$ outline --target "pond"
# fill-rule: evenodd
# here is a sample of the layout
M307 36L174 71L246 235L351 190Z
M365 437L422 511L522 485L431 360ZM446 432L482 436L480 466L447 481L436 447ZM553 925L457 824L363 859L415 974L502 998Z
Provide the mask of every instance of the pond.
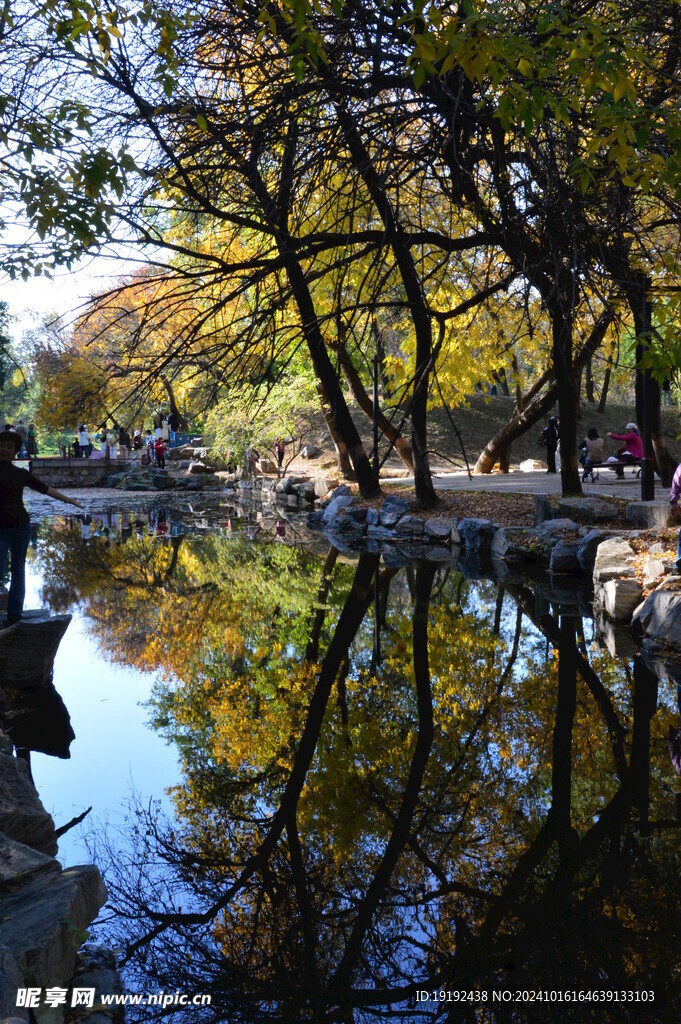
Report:
M588 592L545 580L495 578L454 558L392 566L375 553L342 554L298 521L239 516L233 509L175 509L157 504L154 508L42 521L30 557L29 605L74 615L56 658L54 681L70 712L75 735L69 761L33 754L35 784L58 825L93 806L84 823L59 841L65 863L96 859L110 892L96 935L119 951L128 990L211 993L212 1006L191 1007L181 1019L216 1022L658 1020L678 1017L681 993L675 935L681 907L678 780L670 761L667 734L680 728L673 672L659 678L631 644L614 657L593 625ZM128 1010L146 1019L161 1017L161 1009Z

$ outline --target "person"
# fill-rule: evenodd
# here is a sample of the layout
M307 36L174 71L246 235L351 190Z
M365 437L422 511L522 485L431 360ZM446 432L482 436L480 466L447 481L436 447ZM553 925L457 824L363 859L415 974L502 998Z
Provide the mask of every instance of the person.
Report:
M5 627L18 622L22 616L25 593L25 559L31 536L30 518L23 504L23 491L25 486L52 498L82 508L80 502L48 486L41 480L28 471L14 465L13 461L21 446L21 437L16 433L3 430L0 434L0 568L4 569L9 552L11 568L11 578L6 617L2 624Z
M27 456L30 458L38 456L38 451L35 428L34 423L29 424L25 448L26 448Z
M619 434L609 431L607 436L612 439L624 442L623 446L617 451L617 458L622 462L634 464L643 459L643 443L637 425L633 422L626 423L626 432L623 434ZM620 465L615 471L618 478L623 478L624 474L624 468Z
M19 419L15 427L16 432L18 433L21 439L22 443L22 448L24 447L27 439L27 429L23 421L23 419Z
M176 434L179 430L180 424L180 418L178 412L174 410L170 412L168 420L170 431Z
M593 477L592 469L594 465L598 465L603 461L604 453L604 441L599 435L596 427L589 427L586 437L580 446L583 451L583 456L579 459L584 468L582 479L583 483L591 472Z
M162 415L160 411L157 411L154 416L153 422L154 428L154 434L155 440L163 436L163 426L162 428L163 420Z
M79 435L78 440L80 448L79 457L90 458L92 451L92 446L90 436L85 423L81 423L79 430Z
M671 381L667 376L661 386L661 402L662 406L671 406L672 402L671 391Z
M141 433L141 430L137 429L134 433L132 441L132 447L134 451L139 451L144 448L144 444Z
M153 464L155 460L154 455L154 438L150 429L147 429L145 433L145 443L146 455L148 463Z
M556 462L556 453L559 441L559 420L554 416L549 418L548 424L543 431L539 443L545 445L547 450L547 463L548 467L547 472L554 475L557 471Z
M158 468L165 469L165 443L162 437L156 439L154 445L154 449L156 464Z
M119 448L119 458L124 459L128 459L131 446L130 434L125 427L120 427L119 430L118 440Z
M106 446L105 453L107 458L115 458L116 454L117 437L116 436L117 425L115 422L112 426L108 426L105 428L106 436Z
M277 460L278 468L279 472L281 472L285 455L285 444L283 440L278 436L275 442L275 452Z
M169 422L166 416L162 416L162 437L166 444L167 445L170 439L170 429Z

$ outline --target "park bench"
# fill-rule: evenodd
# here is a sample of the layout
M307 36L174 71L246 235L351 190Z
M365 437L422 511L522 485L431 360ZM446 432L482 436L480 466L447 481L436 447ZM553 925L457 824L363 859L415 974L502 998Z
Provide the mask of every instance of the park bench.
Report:
M641 460L637 459L632 462L619 460L615 461L604 461L587 465L583 467L582 478L582 482L586 482L589 476L591 476L591 483L595 482L600 479L599 474L599 469L606 469L615 471L621 467L624 471L627 468L632 468L635 477L639 477L641 472Z

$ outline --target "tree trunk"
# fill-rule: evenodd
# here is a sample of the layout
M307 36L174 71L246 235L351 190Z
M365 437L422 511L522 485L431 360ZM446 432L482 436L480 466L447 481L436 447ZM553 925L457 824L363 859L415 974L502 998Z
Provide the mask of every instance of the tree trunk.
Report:
M574 365L572 349L573 337L573 326L572 313L566 313L564 303L559 299L550 311L552 322L552 351L554 368L556 375L557 392L559 411L560 431L561 481L563 495L582 495L582 491L577 454L577 414L579 397L578 386L578 368Z
M260 173L256 154L251 154L247 167L248 182L264 213L268 223L273 230L300 317L302 329L317 379L321 383L332 412L331 422L333 429L332 437L336 437L343 442L353 467L361 495L366 498L374 498L381 494L379 485L346 402L322 335L314 304L305 274L295 251L288 239L286 211L279 209L269 192ZM327 426L332 429L325 414Z
M189 423L185 416L180 411L177 405L172 385L165 375L161 375L160 379L167 393L168 397L170 413L175 414L178 418L181 429L185 431L189 431Z
M557 381L552 370L547 370L528 391L525 396L525 403L522 412L516 409L510 419L487 444L479 457L474 470L475 473L490 473L496 464L505 448L512 442L532 428L554 405L557 397ZM613 318L613 310L606 310L601 316L594 326L588 340L575 360L575 365L578 366L598 349ZM551 381L544 395L537 395L540 387ZM530 394L538 396L528 401Z
M391 247L404 289L415 333L416 350L411 410L412 434L412 452L414 463L415 496L421 509L433 507L437 501L428 460L427 445L427 408L432 348L432 326L430 312L425 303L420 278L405 234L388 197L382 176L378 172L356 126L356 122L341 100L337 104L336 110L339 123L354 165L361 176L384 225L386 241ZM327 83L332 94L337 92L335 81L328 74Z
M612 364L613 350L611 349L606 367L602 389L598 406L598 412L602 415L605 411L611 375L611 368Z
M637 368L636 373L636 417L640 429L644 433L644 421L647 421L647 436L643 437L645 458L652 460L664 487L670 487L677 464L668 452L663 433L661 417L661 390L659 385L649 372L641 371L638 365L644 354L647 341L646 332L650 323L650 307L645 279L640 277L628 293L628 301L633 314L636 334L641 340L636 349ZM644 303L648 308L644 313Z
M316 385L321 409L329 435L332 441L336 454L338 470L344 479L354 479L355 475L347 448L334 423L333 416L322 382L318 380Z
M340 363L354 397L363 412L373 421L373 401L367 393L359 375L346 349L342 345L338 352ZM395 449L407 468L412 472L414 468L412 451L408 441L402 437L379 408L378 413L378 425L380 430L389 441L394 442Z
M592 358L589 358L585 365L585 385L586 401L591 404L595 404L595 398L592 363Z

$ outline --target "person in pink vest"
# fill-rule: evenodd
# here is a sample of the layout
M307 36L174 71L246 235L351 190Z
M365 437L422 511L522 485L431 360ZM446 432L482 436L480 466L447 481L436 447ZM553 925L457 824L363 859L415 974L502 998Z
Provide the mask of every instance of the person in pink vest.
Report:
M670 490L669 500L673 514L678 515L679 509L679 501L681 494L681 465L680 463L674 474ZM680 529L677 545L677 552L676 569L678 573L681 573L681 531Z
M624 442L623 445L617 452L617 456L621 462L625 462L634 463L643 459L643 443L640 433L636 424L632 422L626 424L626 433L620 434L609 432L607 437ZM616 471L616 475L621 478L624 474L624 468L619 466Z

